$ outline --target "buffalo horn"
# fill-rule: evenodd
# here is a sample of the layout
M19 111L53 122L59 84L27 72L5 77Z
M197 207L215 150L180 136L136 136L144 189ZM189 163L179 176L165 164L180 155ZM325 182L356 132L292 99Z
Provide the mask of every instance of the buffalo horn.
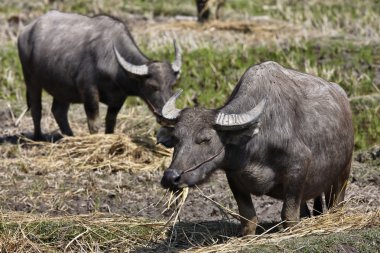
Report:
M175 105L176 100L181 93L182 91L182 89L180 89L177 93L170 98L165 104L162 109L162 115L165 119L169 120L173 120L177 119L181 111L181 110L176 108Z
M148 67L146 64L140 65L135 65L128 62L122 57L116 48L115 46L114 49L117 59L119 63L126 71L136 75L142 76L148 74Z
M263 111L264 111L267 98L265 98L259 102L254 108L247 112L239 114L228 114L220 112L217 115L215 121L215 126L222 130L237 130L245 128L254 124L257 123L259 118Z
M177 44L175 39L174 38L173 43L175 51L175 60L172 64L172 68L175 73L180 72L182 63L181 60L181 50L179 46Z

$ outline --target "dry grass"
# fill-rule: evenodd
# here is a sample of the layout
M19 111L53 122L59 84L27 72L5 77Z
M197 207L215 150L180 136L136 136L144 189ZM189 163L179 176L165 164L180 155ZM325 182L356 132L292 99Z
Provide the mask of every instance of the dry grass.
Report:
M103 169L135 171L148 171L162 168L171 155L171 151L162 147L161 145L156 145L156 141L154 135L154 130L157 126L153 117L145 107L124 108L118 119L117 128L129 133L127 135L122 133L105 135L101 134L89 135L85 122L85 116L79 111L83 110L82 106L74 106L73 113L76 117L72 124L74 131L79 136L71 137L65 137L54 143L48 142L36 142L20 134L25 129L32 130L31 125L30 117L21 118L11 117L0 133L2 133L2 138L18 138L19 145L2 145L0 148L2 152L2 158L1 167L11 167L15 165L23 167L27 170L31 170L36 169L48 171L71 170L80 172L84 170ZM53 135L58 131L55 121L50 112L46 111L42 119L42 125L43 129ZM102 105L100 120L103 121L105 109ZM11 115L13 115L13 111L9 109ZM43 107L48 107L45 103ZM10 126L9 122L14 122Z
M256 46L258 45L277 44L288 41L290 37L299 39L304 39L306 34L314 37L318 36L319 32L312 29L307 30L297 25L267 17L258 17L252 20L214 20L206 23L200 24L194 20L169 19L165 22L152 22L138 23L132 27L132 33L138 42L151 50L159 50L166 47L171 46L173 37L178 41L182 48L189 52L201 48L228 48L232 49L238 47Z
M28 148L19 160L12 159L5 161L5 167L11 166L14 163L23 163L30 168L39 168L51 170L74 169L78 171L84 170L99 169L126 170L133 171L150 170L160 168L163 164L164 160L161 158L170 156L170 152L160 146L155 146L153 137L148 137L132 138L125 135L117 134L111 135L97 134L84 136L64 138L55 143L41 142L35 142L21 137L21 139Z
M360 213L353 213L344 208L315 218L305 219L290 229L277 233L271 233L271 228L261 234L238 238L234 237L230 238L226 237L222 240L221 226L213 227L195 223L189 224L179 223L171 228L166 222L148 221L143 219L131 218L115 215L94 214L86 215L51 217L18 213L2 213L0 223L0 249L4 252L53 252L58 251L75 252L79 251L96 252L105 250L113 252L137 250L141 252L152 251L168 251L184 249L188 252L239 252L258 245L280 245L293 239L316 235L324 235L380 226L380 210L366 214ZM172 238L175 233L175 240Z
M229 229L225 224L219 222L207 223L190 223L178 222L178 218L186 200L187 192L170 197L165 206L173 212L167 220L159 221L125 217L115 214L103 214L95 213L87 215L57 216L38 215L12 212L1 213L0 226L0 249L6 252L57 252L65 250L69 252L97 252L107 250L116 252L121 251L166 251L187 250L191 252L236 252L257 245L277 245L295 238L306 237L310 235L323 235L380 225L380 210L369 212L358 212L349 207L319 217L304 220L291 229L278 233L272 233L278 225L259 235L237 238L236 226ZM132 129L133 135L118 134L110 135L88 135L80 122L75 124L74 130L82 135L75 137L65 138L55 143L37 142L22 138L20 145L2 145L3 156L1 168L12 168L13 164L26 170L37 171L43 175L43 171L77 173L95 170L130 171L137 175L142 172L157 171L166 166L171 154L168 150L156 145L151 129L154 121L149 113L133 108L125 111L120 115L118 129ZM238 215L202 193L205 198L209 200L227 215L235 219ZM46 117L46 127L49 128L55 121L50 117ZM24 128L30 119L25 117L20 123ZM174 203L178 204L175 208L171 207ZM41 195L48 194L42 190Z
M228 242L207 247L193 248L188 251L191 252L200 252L204 253L213 252L240 252L245 249L246 250L255 245L270 244L280 244L287 240L314 235L323 235L336 233L353 230L362 229L368 227L380 227L380 210L366 214L360 213L351 213L350 210L344 208L320 216L302 220L300 223L291 228L279 233L269 233L272 228L263 233L258 235L247 236L242 238L231 238Z
M0 214L0 252L88 252L111 251L118 252L133 251L175 251L180 248L193 252L234 252L248 250L251 246L268 244L277 245L295 238L336 233L380 225L380 211L360 212L350 206L318 217L304 220L291 229L276 233L271 233L276 227L261 234L242 238L235 238L236 232L227 232L220 223L189 223L177 222L187 195L186 191L175 197L169 197L167 210L173 210L172 204L178 202L171 217L162 222L121 216L117 214L104 214L94 213L86 215L58 216L37 215L18 212L4 212ZM26 188L31 192L25 191L16 201L31 203L28 198L47 203L45 211L65 210L68 200L75 199L80 192L89 191L87 187L65 189L55 200L56 188L37 185L34 192L22 185L20 178L19 171L30 171L29 175L22 175L29 181L35 180L34 175L43 175L45 171L53 172L50 178L41 176L41 181L48 179L59 186L57 179L65 174L74 174L79 177L82 172L103 170L112 171L126 171L135 173L137 178L139 173L152 171L156 172L166 167L172 153L155 144L153 134L155 126L154 119L144 106L145 110L134 107L119 116L117 130L129 134L102 135L88 135L83 112L74 112L75 117L82 116L72 122L77 137L63 139L55 143L34 142L21 136L20 145L0 145L0 168L4 185L0 190L6 203ZM376 42L380 40L378 13L369 8L355 20L348 12L340 16L338 20L332 19L334 13L324 13L332 8L316 12L312 7L318 0L305 2L302 10L294 11L288 1L276 1L276 5L270 7L280 13L283 18L273 17L243 17L238 13L239 19L227 19L209 22L201 25L194 21L171 17L165 18L163 22L151 20L134 21L126 14L121 12L113 13L123 19L132 21L131 29L138 43L152 51L171 46L172 38L176 38L187 53L195 49L206 47L225 49L236 47L246 48L259 45L302 44L309 40L316 40L322 38L339 38L343 40L352 40L361 44ZM0 45L14 43L23 25L42 13L42 7L28 13L13 12L0 14ZM30 131L32 127L31 118L17 120L18 114L9 106L12 120L5 122L8 116L4 114L0 126L2 136L20 134L24 129ZM338 66L334 68L324 66L319 74L328 79L337 71L340 80L351 80L356 85L359 79L368 78L364 72L353 75ZM364 188L365 196L357 196L357 191L352 192L360 203L355 206L375 206L365 201L369 194L376 204L379 188L373 184L365 187L354 185ZM42 123L45 130L57 131L56 123L51 116L44 118ZM16 86L14 69L8 69L4 78L10 87ZM239 216L215 201L206 197L227 215ZM379 98L362 96L364 106L375 104ZM318 70L306 58L305 71L318 74ZM94 14L105 8L96 5L103 1L93 1L91 9ZM18 91L16 101L24 101ZM288 65L296 67L296 62L289 60ZM350 1L339 0L343 7ZM11 128L5 125L12 121L15 126ZM368 0L358 7L367 6ZM93 192L103 190L93 187ZM112 4L112 10L120 10ZM32 213L39 209L33 206ZM354 103L358 97L351 98ZM353 8L359 10L366 8ZM64 186L70 185L63 182Z
M71 252L99 252L99 250L106 249L113 251L118 250L126 250L139 247L146 247L150 243L164 238L165 224L161 222L149 221L141 219L124 217L115 215L110 216L99 214L55 217L47 217L40 215L36 215L17 213L2 213L0 223L0 252L54 252L58 251Z

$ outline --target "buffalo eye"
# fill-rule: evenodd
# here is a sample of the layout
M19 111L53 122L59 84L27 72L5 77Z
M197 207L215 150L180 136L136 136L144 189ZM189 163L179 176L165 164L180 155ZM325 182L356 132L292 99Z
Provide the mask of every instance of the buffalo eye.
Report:
M149 88L155 91L159 91L160 89L160 84L159 86L158 82L151 80L150 81L146 81L148 82L146 83Z
M196 138L195 143L197 144L208 143L212 138L213 137L209 134L204 134L206 135L201 135Z
M151 85L150 87L155 91L159 91L160 89L161 88L157 85Z
M161 143L163 145L168 148L172 148L178 143L178 139L173 133L174 128L170 127L162 127L158 130L156 138L157 140L157 144Z

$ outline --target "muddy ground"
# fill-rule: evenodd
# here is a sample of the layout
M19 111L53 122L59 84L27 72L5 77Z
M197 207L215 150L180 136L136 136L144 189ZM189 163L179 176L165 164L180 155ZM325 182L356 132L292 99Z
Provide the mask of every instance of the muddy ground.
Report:
M30 136L32 129L32 122L29 112L22 118L19 126L15 126L16 117L12 116L11 110L4 105L0 111L0 148L1 152L0 177L1 184L0 193L0 206L3 212L8 211L21 211L29 213L41 213L51 215L82 214L97 212L103 212L124 215L130 217L141 217L157 220L168 220L172 213L172 209L163 213L168 196L160 185L160 180L164 170L170 162L170 153L162 156L161 161L148 170L144 169L135 170L129 167L125 159L125 168L116 168L110 167L83 169L76 169L67 164L57 169L52 161L51 166L37 162L44 156L49 156L48 151L41 153L39 146L34 143L16 141L20 134ZM223 171L216 171L207 182L195 189L191 189L185 205L180 215L180 221L193 222L222 220L234 223L238 221L208 198L217 202L224 207L237 213L237 208ZM356 153L346 197L348 207L361 212L377 210L380 204L380 178L379 173L380 147L368 151ZM137 146L148 147L148 152L143 153L147 158L142 160L138 153L131 155L148 167L153 160L148 157L153 155L153 150L161 147L155 146L153 138L147 138L144 143L139 143L130 128L136 129L141 122L146 136L153 136L157 126L147 110L144 106L137 109L130 109L124 108L119 117L117 133L125 133L125 137L132 135L130 141L134 141ZM280 221L281 202L266 196L252 196L258 215L261 224L270 224ZM86 139L88 135L84 115L79 112L83 110L81 106L74 106L70 115L74 132ZM45 109L43 120L44 133L58 134L57 127L51 114ZM120 155L109 159L123 159L123 152L137 152L133 151L123 150ZM138 123L138 115L146 115ZM146 124L155 126L147 128ZM104 134L98 138L105 138ZM104 107L101 112L104 116ZM48 106L48 101L44 106Z

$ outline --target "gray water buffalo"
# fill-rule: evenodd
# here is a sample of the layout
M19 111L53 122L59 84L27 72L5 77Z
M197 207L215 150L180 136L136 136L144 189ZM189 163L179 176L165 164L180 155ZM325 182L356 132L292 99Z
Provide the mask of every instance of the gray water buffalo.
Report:
M27 89L27 103L32 113L35 139L41 139L42 135L40 123L41 117L41 94L43 89L53 96L52 112L63 134L71 136L73 133L69 125L67 115L70 103L84 103L87 120L90 133L97 133L98 127L99 101L108 105L105 133L113 133L117 115L128 95L142 97L151 111L159 118L162 107L172 95L172 87L175 83L179 75L181 67L181 59L180 50L174 40L175 52L175 61L171 64L167 62L152 61L141 52L124 23L112 17L101 15L92 17L51 11L27 25L18 38L18 50Z
M346 183L349 176L354 142L354 134L349 101L343 89L337 85L317 77L285 68L274 62L267 62L250 67L244 74L224 106L218 109L188 108L181 110L175 108L175 101L179 93L170 98L163 108L163 117L175 124L173 129L167 128L159 133L158 140L168 146L175 146L171 165L164 173L161 183L163 187L175 190L188 186L193 186L202 182L217 168L225 171L229 185L237 202L241 220L243 235L255 233L257 218L250 194L259 195L267 195L284 201L281 216L285 226L290 226L299 220L302 209L307 209L306 201L315 198L320 202L323 194L328 208L343 201L345 193Z

